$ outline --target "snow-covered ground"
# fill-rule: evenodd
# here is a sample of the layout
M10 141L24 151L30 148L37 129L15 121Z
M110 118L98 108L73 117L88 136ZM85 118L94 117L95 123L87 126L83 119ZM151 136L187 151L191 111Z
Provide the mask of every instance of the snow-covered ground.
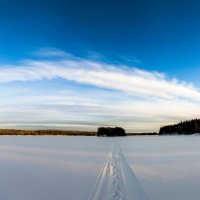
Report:
M115 143L113 149L113 150L109 155L107 161L106 161L104 166L91 193L89 200L100 200L104 199L113 200L129 200L134 199L141 200L145 200L147 199L144 192L141 187L139 182L138 181L136 176L124 156L119 144Z
M92 198L96 195L100 199L104 200L106 194L110 193L109 197L111 200L116 199L129 199L128 195L135 195L139 200L143 198L150 200L199 200L200 196L200 136L142 136L115 138L75 137L57 137L7 136L2 136L0 139L0 200L87 200ZM102 192L102 196L100 191L106 188L106 192ZM129 185L133 188L128 188Z

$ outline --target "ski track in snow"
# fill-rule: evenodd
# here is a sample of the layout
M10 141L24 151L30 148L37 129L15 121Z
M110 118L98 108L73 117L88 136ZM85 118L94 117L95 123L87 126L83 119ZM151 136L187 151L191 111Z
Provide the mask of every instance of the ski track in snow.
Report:
M112 153L110 153L103 167L95 185L89 198L89 200L147 200L145 194L142 190L140 185L132 169L126 160L119 145L115 143Z

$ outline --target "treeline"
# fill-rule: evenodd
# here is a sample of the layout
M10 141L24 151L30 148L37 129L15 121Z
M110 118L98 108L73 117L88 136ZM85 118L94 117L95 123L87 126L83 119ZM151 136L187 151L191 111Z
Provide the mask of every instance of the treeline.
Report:
M156 132L144 132L142 133L127 133L128 136L147 136L158 135L158 133Z
M187 135L195 133L200 133L200 119L192 119L194 120L189 120L181 122L177 124L172 125L164 126L160 128L159 135L172 134L183 134Z
M116 128L108 127L99 127L97 131L97 136L106 136L110 137L117 136L126 136L126 133L124 129L120 127L114 127Z
M79 131L75 131L61 130L25 130L9 129L0 129L0 135L31 135L35 136L50 135L59 136L57 135L66 136L64 135L71 136L95 136L96 134L96 132Z

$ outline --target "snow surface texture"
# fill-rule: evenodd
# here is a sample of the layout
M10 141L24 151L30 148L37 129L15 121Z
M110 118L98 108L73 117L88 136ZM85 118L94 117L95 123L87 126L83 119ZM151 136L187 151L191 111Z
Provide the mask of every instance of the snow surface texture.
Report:
M127 161L133 170L142 189L145 193L148 200L200 200L200 136L145 136L123 137L101 137L61 136L57 137L51 136L43 136L39 137L31 136L2 136L0 139L0 200L88 200L90 194L105 161L108 155L113 149L113 143L119 144ZM120 163L120 167L125 162ZM136 189L133 186L131 190ZM130 200L138 200L134 198ZM127 178L132 180L133 178Z
M140 200L145 200L147 199L133 171L130 166L126 160L120 147L117 143L114 146L112 153L110 153L106 162L105 163L94 188L88 200L133 200L131 199Z

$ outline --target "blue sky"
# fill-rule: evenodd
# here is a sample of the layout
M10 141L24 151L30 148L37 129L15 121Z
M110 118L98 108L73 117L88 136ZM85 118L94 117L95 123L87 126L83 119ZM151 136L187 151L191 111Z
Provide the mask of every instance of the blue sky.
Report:
M196 0L117 0L89 0L84 1L78 0L33 0L26 1L14 0L0 0L0 94L1 100L0 127L34 128L57 128L95 130L97 126L118 125L125 127L130 132L157 131L161 125L172 123L187 119L199 117L200 93L200 83L199 79L200 65L200 2Z

